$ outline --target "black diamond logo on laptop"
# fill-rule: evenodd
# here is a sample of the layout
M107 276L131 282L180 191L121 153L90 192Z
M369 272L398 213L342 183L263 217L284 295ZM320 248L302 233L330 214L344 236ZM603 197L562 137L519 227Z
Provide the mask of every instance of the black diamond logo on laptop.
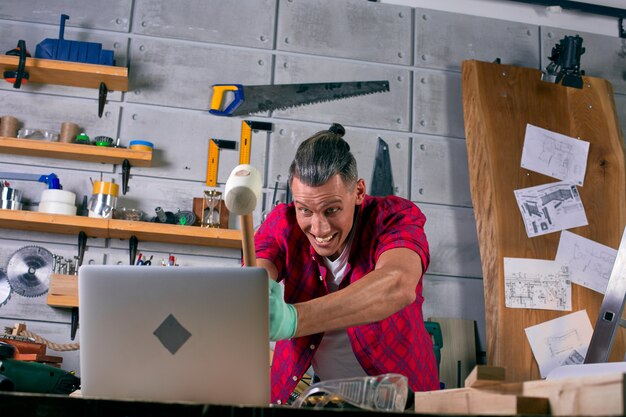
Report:
M174 355L186 342L191 337L191 333L184 327L180 323L171 313L153 333L157 338L170 353Z

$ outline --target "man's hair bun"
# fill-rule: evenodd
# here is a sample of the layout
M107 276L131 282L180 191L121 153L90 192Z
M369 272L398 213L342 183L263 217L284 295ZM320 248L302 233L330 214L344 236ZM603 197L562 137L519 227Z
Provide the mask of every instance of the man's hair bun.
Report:
M343 137L345 133L345 129L342 125L337 123L333 123L328 130L328 131L337 135L341 137Z

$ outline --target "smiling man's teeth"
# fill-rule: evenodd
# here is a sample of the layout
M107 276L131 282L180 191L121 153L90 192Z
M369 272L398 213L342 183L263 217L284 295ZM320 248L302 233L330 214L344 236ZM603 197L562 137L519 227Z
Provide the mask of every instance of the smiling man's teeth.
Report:
M315 237L316 241L318 241L320 243L324 243L330 241L334 235L329 235L329 236L325 238Z

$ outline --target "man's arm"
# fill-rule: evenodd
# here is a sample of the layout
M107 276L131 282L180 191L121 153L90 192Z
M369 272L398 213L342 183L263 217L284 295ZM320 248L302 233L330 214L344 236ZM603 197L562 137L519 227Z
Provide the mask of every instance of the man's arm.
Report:
M359 280L336 292L306 302L295 304L297 315L297 326L295 336L301 336L373 322L381 320L398 311L411 303L415 300L415 289L421 278L422 272L421 260L420 256L412 250L404 248L396 248L384 252L379 258L374 270ZM257 264L267 269L271 278L275 280L277 276L276 268L272 263L264 259L258 259Z

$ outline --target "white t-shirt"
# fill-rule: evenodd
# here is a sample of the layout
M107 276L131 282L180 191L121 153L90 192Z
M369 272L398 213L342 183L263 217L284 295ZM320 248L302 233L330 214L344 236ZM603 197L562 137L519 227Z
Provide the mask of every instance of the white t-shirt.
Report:
M330 331L325 332L322 340L313 358L312 364L315 375L324 380L363 376L367 375L359 363L352 349L348 335L345 329ZM333 292L338 290L340 284L344 277L345 272L352 239L350 238L349 242L338 258L334 261L330 261L328 258L324 257L324 261L329 271L327 275L327 284L329 291Z

